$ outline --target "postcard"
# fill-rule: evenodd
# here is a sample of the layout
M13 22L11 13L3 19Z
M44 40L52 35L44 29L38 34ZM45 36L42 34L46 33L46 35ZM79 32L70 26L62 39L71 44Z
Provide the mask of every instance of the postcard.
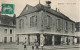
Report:
M0 0L0 50L80 50L80 13L79 15L80 11L80 1L78 0Z

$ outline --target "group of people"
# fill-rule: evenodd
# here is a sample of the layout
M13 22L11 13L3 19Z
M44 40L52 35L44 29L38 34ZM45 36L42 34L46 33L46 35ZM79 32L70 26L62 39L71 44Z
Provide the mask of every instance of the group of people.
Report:
M34 45L32 46L32 50L37 49L38 50L39 48L38 49L39 44L37 40L35 39ZM25 37L24 48L24 50L27 50L26 42L27 43L26 38ZM34 49L34 47L35 47L35 48Z

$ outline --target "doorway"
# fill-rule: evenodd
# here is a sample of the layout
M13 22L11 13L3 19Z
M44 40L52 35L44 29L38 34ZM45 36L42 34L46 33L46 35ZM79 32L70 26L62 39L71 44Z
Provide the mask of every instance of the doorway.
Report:
M4 37L4 43L7 43L7 37Z
M55 35L54 42L55 40L55 45L60 45L61 43L61 36L59 35Z
M10 37L10 42L12 42L12 37Z
M52 35L44 35L45 37L45 44L43 45L52 45Z

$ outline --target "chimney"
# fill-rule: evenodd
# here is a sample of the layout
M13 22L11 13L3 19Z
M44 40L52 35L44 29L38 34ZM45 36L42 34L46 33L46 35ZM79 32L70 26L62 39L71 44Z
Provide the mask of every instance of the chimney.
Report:
M56 10L57 11L58 11L57 7Z
M59 8L58 11L59 12L60 12Z
M46 4L48 8L51 8L50 3L51 5L51 1L46 1Z

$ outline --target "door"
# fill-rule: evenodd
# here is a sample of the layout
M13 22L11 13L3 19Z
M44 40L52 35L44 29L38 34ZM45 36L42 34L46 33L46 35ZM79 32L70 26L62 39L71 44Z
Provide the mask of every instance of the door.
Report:
M52 35L45 35L45 44L43 45L52 45Z
M59 35L55 35L55 45L60 45L61 43L61 36Z
M4 43L7 43L7 37L4 37Z
M12 37L10 37L10 42L12 42Z

